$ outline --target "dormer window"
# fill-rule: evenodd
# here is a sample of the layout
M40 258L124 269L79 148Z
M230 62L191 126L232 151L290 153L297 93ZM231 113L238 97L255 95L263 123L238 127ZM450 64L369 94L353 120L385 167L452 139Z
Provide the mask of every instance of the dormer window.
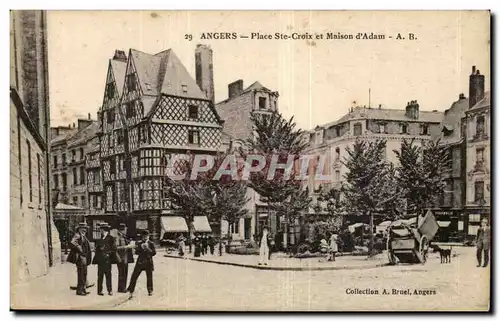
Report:
M362 125L359 123L355 124L354 123L353 130L353 134L354 136L358 136L362 135Z
M423 124L421 127L421 135L428 135L428 126L427 124Z
M340 137L341 135L340 131L340 127L335 127L335 133L336 137Z
M188 117L191 119L198 119L198 106L194 105L189 105L188 108Z
M108 99L112 99L114 97L115 91L114 83L111 83L107 84L107 86L106 95Z
M266 99L265 97L259 97L259 109L266 109L266 104L267 106Z
M339 161L340 159L340 149L338 146L335 150L335 161Z
M133 74L129 74L127 78L127 87L128 91L135 91L136 87L136 75L135 73Z
M114 121L114 110L111 110L107 111L107 123L110 124L108 123L113 123Z
M485 134L485 117L481 115L482 116L478 116L476 122L476 136L481 136Z
M406 124L401 124L401 134L407 134L408 130L408 125Z
M183 85L185 84L181 85L181 87L183 94L187 94L188 92L187 85Z
M133 102L130 102L126 104L126 116L127 118L131 118L135 116L135 107Z

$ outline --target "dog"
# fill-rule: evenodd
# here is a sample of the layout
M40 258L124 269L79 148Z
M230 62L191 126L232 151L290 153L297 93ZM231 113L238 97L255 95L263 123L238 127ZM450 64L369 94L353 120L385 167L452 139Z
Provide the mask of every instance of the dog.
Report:
M440 253L441 264L446 263L451 263L451 249L443 249L436 245L434 245L433 248L435 252L437 252L436 251Z

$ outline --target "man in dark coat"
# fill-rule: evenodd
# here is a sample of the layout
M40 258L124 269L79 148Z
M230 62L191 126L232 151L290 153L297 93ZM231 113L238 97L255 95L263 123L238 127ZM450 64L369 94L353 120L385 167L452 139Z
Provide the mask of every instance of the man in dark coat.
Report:
M198 233L197 234L196 232L195 237L192 241L193 244L195 248L194 251L194 257L199 257L201 253L201 247L202 249L201 243L201 239Z
M153 273L154 269L153 258L156 254L154 243L149 239L149 233L147 230L142 232L142 240L137 243L136 248L137 259L136 264L133 271L128 289L128 290L132 295L135 290L137 280L143 270L146 272L147 282L147 289L150 296L153 294Z
M215 247L215 241L213 235L209 235L208 238L208 246L210 250L210 254L213 255L214 255Z
M87 269L91 262L92 254L89 241L86 236L87 231L88 227L85 223L80 223L77 229L77 233L73 237L71 241L71 250L69 256L68 254L67 262L75 264L77 268L77 273L78 281L77 285L76 294L83 296L90 293L86 291L87 277Z
M477 267L481 267L481 263L483 254L484 252L484 262L482 267L487 267L489 262L489 254L491 238L491 231L488 225L488 220L484 218L481 222L481 227L478 229L476 239L476 246L477 250L476 254L478 263Z
M118 271L118 293L126 293L128 272L128 264L134 262L133 254L133 250L134 245L130 241L126 234L126 226L124 223L120 223L117 237L115 238L117 251L116 254L116 260Z
M203 234L201 238L201 251L202 255L204 255L208 254L208 236L205 234Z
M100 227L101 233L101 239L96 240L96 247L94 259L92 264L97 264L98 268L98 295L103 295L102 291L103 289L103 282L104 276L106 279L106 287L109 295L112 295L112 277L111 268L112 264L116 263L116 246L114 238L109 234L110 227L107 223L103 223Z

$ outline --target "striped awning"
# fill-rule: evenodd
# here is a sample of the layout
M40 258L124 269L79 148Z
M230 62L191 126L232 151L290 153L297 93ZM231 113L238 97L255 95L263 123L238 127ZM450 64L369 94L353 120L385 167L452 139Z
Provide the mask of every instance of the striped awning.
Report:
M206 233L207 232L212 232L212 230L208 221L208 218L205 216L195 216L193 222L193 226L195 231L198 232Z
M161 219L161 224L163 232L188 232L188 227L184 218L179 216L162 216Z

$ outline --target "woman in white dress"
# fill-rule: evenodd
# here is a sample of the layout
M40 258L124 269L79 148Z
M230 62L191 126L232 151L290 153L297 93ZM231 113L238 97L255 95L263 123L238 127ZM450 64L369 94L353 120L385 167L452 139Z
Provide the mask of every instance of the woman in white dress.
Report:
M268 265L269 257L269 253L268 234L268 230L265 226L263 229L262 235L260 239L260 251L259 249L260 258L259 265Z
M330 260L335 261L335 257L337 252L338 252L338 243L337 245L338 239L338 235L334 233L333 233L330 238L330 256Z

